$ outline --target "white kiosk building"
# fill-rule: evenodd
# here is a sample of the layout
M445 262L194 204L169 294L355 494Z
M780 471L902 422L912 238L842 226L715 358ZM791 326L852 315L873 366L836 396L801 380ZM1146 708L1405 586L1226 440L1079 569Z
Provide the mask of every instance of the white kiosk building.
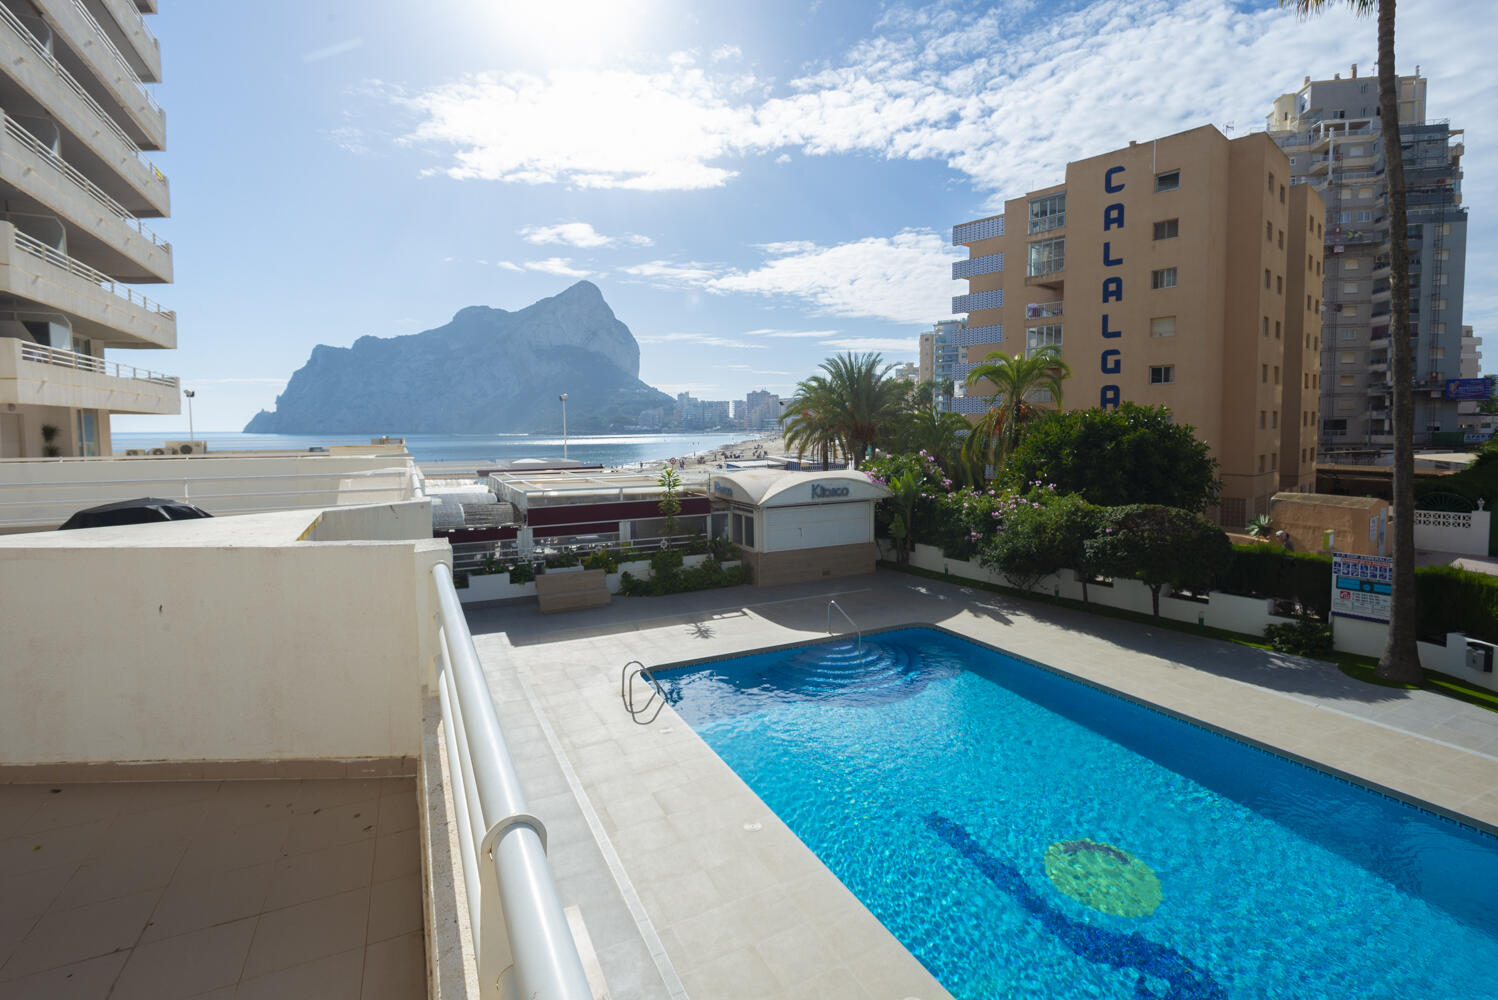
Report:
M874 538L874 504L890 494L859 471L790 472L779 470L753 469L713 472L710 479L713 514L727 513L729 539L742 548L744 560L753 570L756 585L770 585L873 572L878 556Z

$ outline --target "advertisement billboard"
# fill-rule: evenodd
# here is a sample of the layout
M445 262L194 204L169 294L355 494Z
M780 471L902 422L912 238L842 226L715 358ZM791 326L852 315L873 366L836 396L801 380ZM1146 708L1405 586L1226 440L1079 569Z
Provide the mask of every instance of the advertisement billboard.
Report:
M1388 624L1391 599L1393 559L1389 557L1341 553L1333 552L1331 615Z
M1492 386L1487 378L1476 378L1474 379L1455 379L1447 380L1445 384L1445 398L1460 400L1484 400L1492 397Z

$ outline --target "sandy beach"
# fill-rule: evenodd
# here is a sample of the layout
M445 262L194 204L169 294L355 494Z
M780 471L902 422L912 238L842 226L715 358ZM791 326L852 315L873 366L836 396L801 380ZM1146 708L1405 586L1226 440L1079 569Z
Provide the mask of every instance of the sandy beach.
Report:
M767 432L760 435L744 437L740 439L719 444L692 454L626 465L610 471L650 472L661 470L670 462L684 470L720 468L730 459L751 459L758 455L778 456L786 453L783 438L776 432Z

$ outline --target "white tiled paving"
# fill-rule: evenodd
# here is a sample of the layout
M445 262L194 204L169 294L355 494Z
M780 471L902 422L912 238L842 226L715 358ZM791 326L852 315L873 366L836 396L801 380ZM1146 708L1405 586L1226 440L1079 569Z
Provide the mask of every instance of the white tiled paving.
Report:
M614 997L772 997L933 998L947 994L669 707L654 726L636 726L619 704L619 670L631 658L654 666L806 641L825 634L827 600L832 596L865 629L917 623L936 624L1490 826L1498 827L1498 714L1433 694L1368 686L1344 676L1333 666L1232 644L885 571L817 585L724 590L662 598L618 599L606 608L544 618L529 604L469 608L467 614L532 806L551 829L550 856L565 903L581 905ZM569 785L569 773L587 801L579 810ZM616 853L621 871L610 869L608 853Z
M426 996L415 782L411 777L361 780L207 781L0 785L0 1000L207 997L410 999Z

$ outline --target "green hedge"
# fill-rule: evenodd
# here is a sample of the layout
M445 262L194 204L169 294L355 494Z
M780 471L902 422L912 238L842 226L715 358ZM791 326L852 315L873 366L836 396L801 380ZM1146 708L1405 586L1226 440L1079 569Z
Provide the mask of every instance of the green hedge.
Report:
M1331 595L1331 560L1329 556L1312 553L1293 553L1272 545L1234 545L1232 561L1217 579L1214 589L1242 596L1279 599L1295 603L1324 620L1329 616Z
M1498 642L1498 578L1447 566L1430 566L1416 569L1416 627L1418 637L1424 641L1444 643L1447 633L1460 632L1491 642ZM1271 545L1234 546L1233 561L1219 577L1215 589L1228 593L1296 602L1325 621L1330 611L1331 581L1331 557L1312 553L1292 553Z
M1417 569L1417 634L1421 640L1444 642L1447 632L1461 632L1488 642L1498 642L1498 578L1449 566L1433 566Z

